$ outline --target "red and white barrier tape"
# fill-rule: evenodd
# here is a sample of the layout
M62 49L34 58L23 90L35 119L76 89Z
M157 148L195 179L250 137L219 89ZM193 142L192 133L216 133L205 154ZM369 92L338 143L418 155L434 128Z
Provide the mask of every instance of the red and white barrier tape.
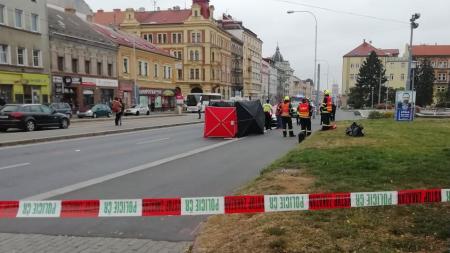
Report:
M81 218L104 217L135 217L197 215L232 214L314 210L335 209L416 204L440 202L450 202L450 189L432 189L428 190L412 190L377 192L333 193L309 194L277 195L237 196L215 197L181 198L149 199L96 200L62 200L34 201L0 201L0 218Z

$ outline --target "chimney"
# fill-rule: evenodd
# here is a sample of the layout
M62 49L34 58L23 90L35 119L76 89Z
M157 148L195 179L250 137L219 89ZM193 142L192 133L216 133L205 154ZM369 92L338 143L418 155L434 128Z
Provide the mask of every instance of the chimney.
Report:
M103 9L99 9L98 8L97 13L103 13L105 11Z
M93 22L93 16L91 15L86 15L86 20L91 23Z
M121 9L113 9L113 12L121 12Z
M140 12L145 12L145 7L141 7L137 10Z
M76 12L75 8L71 7L65 7L65 13L75 15L76 13Z

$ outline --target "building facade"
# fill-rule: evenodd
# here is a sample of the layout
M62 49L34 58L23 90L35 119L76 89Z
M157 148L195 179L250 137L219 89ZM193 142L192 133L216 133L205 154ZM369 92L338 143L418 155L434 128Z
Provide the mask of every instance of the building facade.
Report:
M261 87L261 97L262 101L267 101L265 100L270 99L270 93L269 95L270 89L269 91L270 85L270 64L267 62L263 60L261 66L261 80L262 78Z
M91 24L86 22L76 15L75 9L69 8L62 11L49 7L48 9L51 63L53 94L53 102L68 102L74 111L81 109L87 108L100 103L110 105L115 97L118 95L118 84L116 67L117 57L117 48L115 44L94 30Z
M256 34L244 26L241 21L236 21L229 15L223 15L223 19L218 21L224 29L236 37L243 41L243 62L244 92L243 96L252 100L259 99L263 97L261 70L262 62L262 40L258 38L257 34Z
M168 10L150 11L129 9L122 11L117 9L112 12L97 11L94 15L94 22L106 25L118 25L121 30L136 34L142 38L164 49L168 50L182 62L176 66L176 81L183 94L192 93L206 93L213 92L222 94L226 99L232 95L232 56L231 52L232 36L220 27L213 18L214 6L209 5L209 0L193 0L191 9L181 9L177 6Z
M362 44L348 53L343 57L342 80L342 93L348 95L350 92L350 88L355 87L361 66L373 50L376 53L384 66L386 70L386 77L389 81L385 84L395 89L400 88L404 88L406 84L408 59L407 57L399 57L399 49L378 49L364 40Z
M294 94L290 94L290 90L292 78L294 73L294 71L291 67L289 61L284 60L284 59L280 51L280 50L279 46L277 46L275 54L271 57L271 59L273 63L273 67L277 69L278 73L278 82L277 93L278 97L282 98L285 96L293 95Z
M431 63L431 65L434 69L435 78L434 87L434 101L436 104L436 95L441 92L445 92L449 89L450 77L450 45L413 45L412 49L413 55L414 60L419 61L419 63L424 59L428 59Z
M50 100L51 89L49 76L50 70L48 29L46 1L8 0L2 0L0 3L0 99L7 103L48 103Z
M111 40L118 45L117 65L119 84L119 93L127 105L135 104L148 105L151 111L163 111L174 110L176 105L175 94L176 85L175 82L175 68L178 61L167 51L157 47L148 41L131 34L112 28L100 25L94 25L94 28L100 33Z
M231 69L231 73L232 93L231 97L242 97L243 95L243 42L237 38L233 36L232 35L231 42Z

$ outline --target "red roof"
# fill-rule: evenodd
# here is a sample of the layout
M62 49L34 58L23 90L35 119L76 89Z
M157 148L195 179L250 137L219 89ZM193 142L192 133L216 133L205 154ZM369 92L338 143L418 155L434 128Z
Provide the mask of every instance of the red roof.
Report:
M172 57L169 52L156 46L153 44L141 38L125 32L97 24L93 24L93 28L100 33L104 35L119 45L133 48L135 43L136 48L142 50L170 57Z
M366 57L373 51L375 51L378 56L398 56L399 54L399 50L397 49L378 49L373 46L370 44L364 41L361 45L354 49L350 52L343 56L346 57Z
M415 56L450 56L450 45L418 45L414 46L413 44L413 48L412 48L414 57Z
M182 24L190 17L191 13L191 9L186 9L184 10L173 10L151 11L144 11L146 12L135 11L135 17L138 22L142 24ZM98 11L94 13L93 22L104 25L114 25L118 26L122 23L125 17L125 12L116 10L117 11L110 12Z

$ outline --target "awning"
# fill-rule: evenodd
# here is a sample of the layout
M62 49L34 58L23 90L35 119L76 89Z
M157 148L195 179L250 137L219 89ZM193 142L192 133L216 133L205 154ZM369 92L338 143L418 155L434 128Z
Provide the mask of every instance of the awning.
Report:
M163 96L175 96L175 92L172 90L164 90L163 92Z

